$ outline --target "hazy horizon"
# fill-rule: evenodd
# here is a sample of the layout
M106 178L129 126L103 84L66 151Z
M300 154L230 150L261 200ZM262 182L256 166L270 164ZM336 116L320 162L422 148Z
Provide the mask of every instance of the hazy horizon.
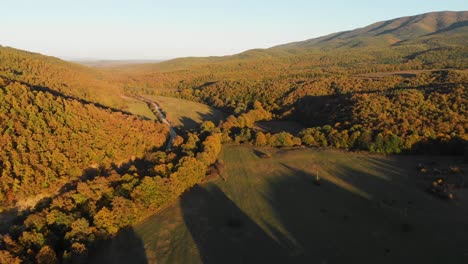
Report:
M195 3L184 1L169 3L157 1L139 1L128 3L121 1L100 1L96 4L92 1L68 2L52 0L39 2L38 1L7 1L3 4L4 14L0 19L0 23L5 26L0 30L0 45L7 46L58 57L67 60L164 60L180 57L222 56L234 54L256 48L268 48L276 45L318 37L332 33L362 27L375 22L401 17L436 11L460 11L468 9L468 5L456 0L444 1L430 0L423 4L399 0L377 5L371 1L329 1L323 4L312 1L294 0L283 3L267 1L259 1L252 3L241 1L230 3L207 0Z

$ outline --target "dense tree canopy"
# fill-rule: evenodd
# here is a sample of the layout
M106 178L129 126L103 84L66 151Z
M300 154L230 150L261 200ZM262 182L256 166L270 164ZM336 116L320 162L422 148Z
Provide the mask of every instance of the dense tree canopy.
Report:
M125 103L120 96L121 86L105 80L103 75L96 70L76 64L63 61L57 58L51 57L7 47L0 46L0 77L4 77L9 79L24 83L57 93L97 103L116 108L123 108Z
M362 150L386 154L408 152L468 154L468 113L466 24L455 24L453 14L422 15L416 24L405 23L405 29L385 30L388 23L263 50L251 50L233 56L204 58L182 58L161 63L101 70L94 69L37 54L0 46L0 208L5 211L17 209L6 231L0 235L0 263L85 263L88 251L93 245L116 235L122 228L137 223L159 210L191 187L204 181L210 167L219 163L218 158L223 142L278 147L310 146ZM207 103L231 114L217 126L208 120L197 129L180 133L174 140L170 150L164 150L169 132L168 127L154 120L143 120L117 110L125 107L125 96L157 93ZM291 120L307 127L298 133L279 131L274 132L258 127L258 121ZM408 35L408 28L419 29ZM466 17L465 12L455 19Z
M0 203L4 205L12 205L16 201L47 190L52 193L65 184L86 175L85 169L96 170L101 166L108 166L125 162L134 157L142 157L146 151L163 146L167 139L168 130L166 126L152 121L145 121L132 116L102 108L92 104L85 104L76 100L63 98L47 92L39 91L17 82L0 79L2 83L0 87L0 122L2 126L0 132L0 171L1 175L0 188Z
M150 150L146 153L145 158L121 166L116 170L112 167L104 167L95 175L80 181L75 185L55 196L49 198L40 206L25 212L15 220L16 224L10 227L8 233L0 236L0 261L11 263L27 262L54 263L58 260L67 263L86 263L86 256L91 245L112 237L123 228L144 219L179 196L183 192L194 185L202 182L208 171L208 167L215 163L221 150L221 135L217 133L208 133L204 132L198 136L192 136L195 147L191 155L187 155L182 147L173 147L171 151ZM154 168L161 165L166 165L164 174Z

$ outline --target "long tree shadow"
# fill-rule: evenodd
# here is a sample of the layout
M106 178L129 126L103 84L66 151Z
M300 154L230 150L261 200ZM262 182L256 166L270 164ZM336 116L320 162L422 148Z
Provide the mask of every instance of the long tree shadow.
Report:
M43 212L49 214L53 201L76 190L79 183L87 183L97 177L106 177L111 187L114 184L116 179L112 179L117 173L121 175L132 171L140 175L150 175L149 171L152 163L143 158L138 158L119 165L113 164L108 168L101 166L97 168L90 167L84 170L81 176L77 179L64 184L55 194L48 197L45 197L36 202L35 206L27 209L20 209L16 207L5 209L0 213L0 238L4 235L14 236L18 234L18 230L25 230L25 220L32 214ZM83 253L71 254L71 258L70 263L148 263L146 254L142 240L136 232L129 226L120 230L115 237L106 238L101 236L102 233L97 232L87 241L87 247L89 250L89 255ZM54 225L48 225L49 231L40 231L45 234L60 237L57 239L52 239L56 244L55 248L58 257L61 258L68 241L63 237L69 227L59 223L60 228ZM85 213L81 207L77 206L72 209L75 218L82 217L87 219L89 223L92 223L93 217ZM105 203L111 202L104 197L99 200ZM60 208L60 211L68 209Z
M185 116L179 117L179 121L180 123L181 124L176 127L179 131L190 130L198 129L201 123L205 121L211 121L217 126L223 118L223 114L220 112L214 112L213 110L209 110L209 112L205 113L204 113L197 111L195 112L196 116L196 120L190 117Z
M119 231L117 235L109 240L101 241L91 249L88 259L86 259L86 263L97 264L109 263L110 264L123 264L127 263L138 264L144 264L149 263L146 254L143 242L142 240L132 227L128 227Z
M303 263L462 263L468 259L464 246L468 241L460 232L468 216L449 204L436 201L420 190L410 191L388 179L363 175L361 181L371 181L361 185L352 179L363 172L345 167L341 171L349 171L350 177L338 176L346 182L329 180L323 177L317 185L315 174L285 165L289 172L283 176L269 180L270 191L266 197L288 235L287 241L294 241L293 250L289 253L296 255L294 262ZM281 233L276 227L270 226L272 233Z
M456 156L468 155L467 147L468 145L468 141L460 137L456 136L448 140L444 139L430 139L419 141L414 144L409 152L412 153L437 154L438 155L458 155Z
M216 186L212 185L205 187L196 186L182 196L180 201L185 223L197 245L203 263L286 263L287 258L285 250L274 240L267 234L248 216Z

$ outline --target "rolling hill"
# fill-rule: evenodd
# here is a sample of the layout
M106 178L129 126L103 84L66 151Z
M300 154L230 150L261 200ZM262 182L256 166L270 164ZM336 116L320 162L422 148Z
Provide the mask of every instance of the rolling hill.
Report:
M113 111L98 104L86 102L61 96L49 91L41 90L29 85L0 77L0 122L3 126L0 130L0 171L1 175L0 194L0 208L31 206L41 198L53 195L62 187L71 182L86 178L89 172L112 166L118 166L138 157L142 157L147 151L161 147L165 144L168 134L168 127L150 120L142 120L134 116L117 111Z
M214 163L221 148L220 136L209 133L193 136L187 144L182 144L186 139L178 137L178 143L166 150L165 146L169 138L169 127L157 121L147 103L124 95L123 85L106 78L106 72L42 55L4 47L0 47L0 167L0 263L81 263L94 243L110 238L122 228L142 220L204 178L210 165Z
M125 107L126 103L120 96L122 93L122 87L104 79L103 74L94 69L74 63L64 61L57 58L7 47L0 46L0 76L12 80L38 87L44 87L67 96L82 99L101 104L108 107L119 108Z
M430 36L433 37L438 37L442 34L466 34L468 29L468 12L450 12L434 12L413 16L397 18L391 20L378 22L365 27L353 30L335 33L317 38L276 46L271 49L285 49L304 48L321 47L330 49L330 46L335 48L342 47L356 47L384 45L400 45L405 41L413 40Z
M122 97L123 91L121 86L104 79L103 74L92 68L35 53L0 46L0 90L1 102L0 120L3 126L0 132L2 149L0 155L2 181L0 195L0 203L3 208L23 204L28 207L42 197L54 194L60 187L87 174L86 171L110 166L114 164L119 165L133 158L142 156L151 149L160 147L165 143L168 132L166 126L147 120L145 121L121 110L127 110L144 115L150 111L145 104L138 101L131 104Z
M362 61L368 60L377 63L385 63L391 57L399 56L398 63L408 63L406 56L414 55L424 50L439 49L447 49L451 55L457 57L456 63L462 63L463 67L467 66L467 49L468 15L468 11L454 12L446 11L444 12L435 12L378 22L362 28L341 32L334 33L317 38L275 46L268 49L254 49L230 56L197 58L193 57L170 60L155 64L146 64L123 67L140 71L173 71L187 69L201 70L201 66L219 70L240 70L248 64L253 63L257 69L262 69L262 64L266 61L271 61L280 67L285 65L290 66L299 62L319 60L325 55L349 65L349 60L345 53L355 53L352 59L358 58ZM444 60L454 61L448 56L444 56ZM328 66L322 60L319 66ZM433 63L436 61L427 61L423 63ZM334 53L339 53L337 57Z
M72 90L70 95L42 85L34 85L0 76L0 180L0 263L82 263L86 257L88 248L93 248L95 243L111 238L120 229L140 221L177 197L188 188L203 180L210 165L214 163L221 148L220 136L209 133L193 136L185 145L183 137L167 151L165 147L168 139L169 127L165 124L142 118L80 98ZM60 77L53 82L62 82Z

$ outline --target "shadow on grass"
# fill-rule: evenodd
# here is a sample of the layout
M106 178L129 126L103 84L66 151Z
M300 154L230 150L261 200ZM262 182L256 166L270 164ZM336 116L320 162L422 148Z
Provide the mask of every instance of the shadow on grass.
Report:
M102 264L106 263L113 264L123 264L127 263L138 264L145 264L149 263L145 251L143 242L139 236L131 226L118 231L120 232L113 238L105 241L101 241L95 245L90 251L89 257L86 261L86 263L97 264Z
M468 242L467 237L460 234L463 224L463 219L467 219L467 214L455 209L450 205L431 200L426 194L421 191L406 187L394 182L396 176L384 178L346 166L338 168L334 174L339 180L335 180L330 177L321 177L321 185L314 184L315 174L283 164L287 169L287 173L268 181L269 190L264 197L274 210L274 214L286 232L281 232L276 226L268 225L273 234L283 234L288 239L281 239L283 248L289 248L290 262L299 263L462 263L468 259L463 246ZM392 170L391 165L387 164L387 168L379 164L370 164L386 172ZM435 228L443 225L443 229ZM438 215L445 214L445 218Z
M181 206L185 223L193 238L198 248L203 263L286 263L286 253L279 244L268 235L263 230L216 186L210 185L209 187L205 187L196 186L182 196L181 201Z
M15 207L16 208L10 208L5 210L5 209L0 212L0 233L2 234L7 232L11 225L12 226L15 222L16 217L17 218L19 209Z
M219 124L222 119L224 115L218 110L209 109L211 110L207 111L209 112L203 113L199 111L196 111L196 117L194 118L198 119L198 121L190 117L184 116L179 117L179 122L182 124L176 127L180 131L187 130L191 130L198 129L201 124L205 121L212 121L216 126L219 125Z
M36 202L35 206L20 211L16 206L9 209L4 209L0 214L0 239L7 234L14 237L26 230L25 221L30 215L43 213L47 216L51 210L57 210L68 214L74 220L80 218L84 218L91 224L93 220L93 216L88 214L83 207L77 206L69 207L63 206L54 206L53 201L57 199L59 200L65 196L69 197L70 193L76 191L79 183L93 184L90 181L98 177L103 177L107 179L109 186L115 187L115 181L120 179L120 174L136 172L140 175L150 175L151 163L144 158L138 158L127 162L119 166L115 164L111 164L110 168L101 167L95 168L90 167L84 170L81 176L77 179L61 186L57 193L49 197L45 197ZM142 240L134 231L132 227L126 227L119 231L115 237L109 238L103 238L101 233L96 232L89 241L85 241L90 252L88 261L86 254L78 253L71 255L71 263L148 263ZM57 256L61 259L65 249L69 246L70 242L65 239L66 232L70 230L68 225L55 223L47 225L47 229L42 229L40 232L48 237L50 245L54 246ZM98 202L110 208L110 201L105 197L101 197ZM5 245L2 240L0 244L0 250Z
M272 156L271 154L266 151L264 151L257 149L253 149L253 152L257 157L262 158L271 158Z
M180 125L176 127L179 131L190 130L198 128L200 125L198 122L193 119L189 117L187 117L183 116L185 117L180 117L179 120L181 124L182 125Z

